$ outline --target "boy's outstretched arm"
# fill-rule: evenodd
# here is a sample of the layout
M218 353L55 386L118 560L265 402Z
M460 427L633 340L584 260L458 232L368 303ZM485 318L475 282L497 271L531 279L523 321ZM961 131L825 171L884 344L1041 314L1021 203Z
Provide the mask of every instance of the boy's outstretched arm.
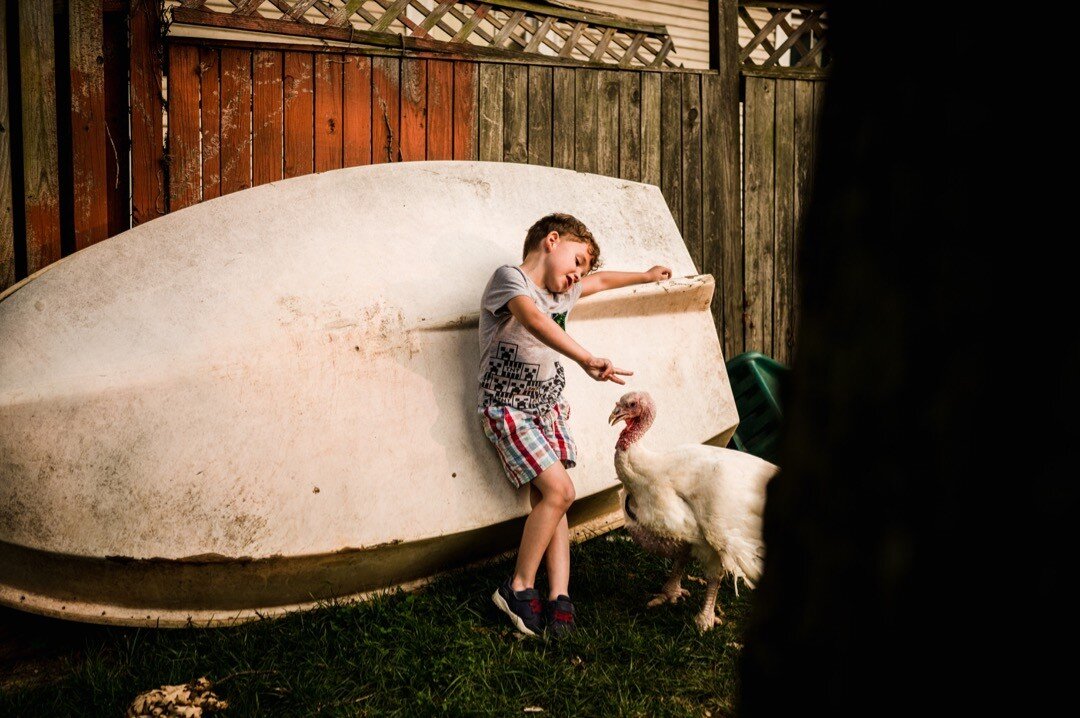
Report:
M671 277L671 270L666 267L657 265L644 272L601 271L586 276L581 279L582 291L580 296L584 297L601 291L623 287L641 283L645 283L667 279Z
M618 375L631 376L634 372L615 368L609 359L595 357L576 342L549 316L540 310L532 299L522 294L511 299L507 305L514 317L532 334L543 343L578 363L587 374L597 381L609 380L619 384L626 384Z

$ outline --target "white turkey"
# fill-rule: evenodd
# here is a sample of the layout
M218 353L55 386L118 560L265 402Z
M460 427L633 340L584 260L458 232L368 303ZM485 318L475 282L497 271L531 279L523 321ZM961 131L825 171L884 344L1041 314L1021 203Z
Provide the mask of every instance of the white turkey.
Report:
M694 622L704 633L718 623L716 599L721 580L732 574L737 595L740 577L752 589L762 573L764 551L762 524L767 482L779 471L776 465L744 452L698 444L686 444L655 451L643 445L642 438L655 419L656 407L648 392L630 392L620 398L608 420L612 425L621 420L627 422L617 441L615 460L616 473L624 488L623 504L628 534L645 550L673 559L672 573L649 607L675 602L689 593L680 586L686 564L691 557L701 563L707 579L706 602Z

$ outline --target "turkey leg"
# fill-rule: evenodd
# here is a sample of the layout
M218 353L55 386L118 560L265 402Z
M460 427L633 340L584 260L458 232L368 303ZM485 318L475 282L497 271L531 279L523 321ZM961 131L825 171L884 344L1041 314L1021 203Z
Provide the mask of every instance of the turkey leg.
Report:
M684 573L685 566L689 558L687 550L674 557L674 562L668 578L663 585L660 593L655 595L653 599L648 602L647 607L651 608L667 603L676 604L680 598L689 596L689 591L682 588L681 583Z
M702 633L709 630L715 625L722 623L722 619L717 614L716 600L721 578L716 577L714 578L709 578L706 589L706 595L705 602L700 613L695 616L695 624Z

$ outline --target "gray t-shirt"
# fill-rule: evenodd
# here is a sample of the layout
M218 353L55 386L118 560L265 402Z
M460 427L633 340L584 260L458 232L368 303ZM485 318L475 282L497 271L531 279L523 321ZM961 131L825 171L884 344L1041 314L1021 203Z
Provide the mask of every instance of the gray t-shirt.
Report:
M535 284L518 266L504 265L495 271L483 293L479 323L481 358L480 364L478 406L505 405L534 414L544 414L558 403L565 385L564 371L557 359L558 353L536 338L514 318L507 305L510 300L519 295L529 296L540 310L548 314L565 329L565 318L582 293L582 283L578 282L565 292L554 294Z

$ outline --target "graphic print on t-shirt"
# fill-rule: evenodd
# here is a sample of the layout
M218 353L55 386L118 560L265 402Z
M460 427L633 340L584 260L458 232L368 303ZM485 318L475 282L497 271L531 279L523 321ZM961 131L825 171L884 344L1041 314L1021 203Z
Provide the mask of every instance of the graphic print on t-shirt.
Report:
M557 361L553 362L556 370L554 377L547 380L538 380L539 365L517 361L518 345L513 343L499 342L481 379L482 389L492 393L486 394L487 403L507 405L527 412L538 406L547 407L555 404L565 386L565 377L562 365Z
M554 314L554 313L550 315L553 320L565 331L566 329L565 325L566 319L568 312L561 312L563 313Z

